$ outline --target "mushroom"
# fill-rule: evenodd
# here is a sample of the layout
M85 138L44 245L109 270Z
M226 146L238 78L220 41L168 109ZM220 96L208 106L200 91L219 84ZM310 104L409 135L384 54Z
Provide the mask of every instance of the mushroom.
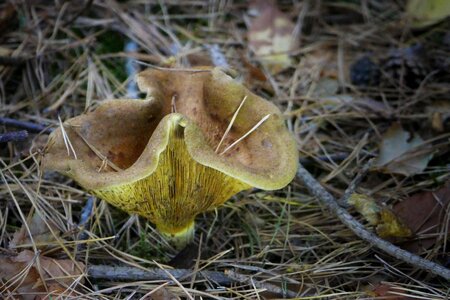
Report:
M149 69L139 74L137 80L140 89L149 94L146 100L121 99L103 101L96 109L68 120L51 134L43 161L44 169L57 171L70 177L90 193L125 211L142 216L154 223L157 229L180 248L193 238L195 216L200 213L216 208L240 191L254 187L265 190L283 189L293 178L297 168L298 153L295 141L285 126L280 111L276 106L252 93L218 68L191 70Z

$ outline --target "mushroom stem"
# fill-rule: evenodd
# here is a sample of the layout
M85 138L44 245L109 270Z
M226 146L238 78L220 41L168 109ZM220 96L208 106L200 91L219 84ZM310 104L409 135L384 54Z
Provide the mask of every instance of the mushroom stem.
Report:
M193 241L195 232L195 223L193 220L189 225L182 229L182 230L175 233L168 233L163 231L159 229L159 230L165 239L178 250L182 249L191 242Z

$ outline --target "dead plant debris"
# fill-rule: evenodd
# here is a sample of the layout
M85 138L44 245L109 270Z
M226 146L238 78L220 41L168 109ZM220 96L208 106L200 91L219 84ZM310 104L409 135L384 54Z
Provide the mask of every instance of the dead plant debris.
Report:
M450 91L450 24L447 1L395 1L389 0L339 1L158 1L86 0L82 1L8 0L0 5L0 136L8 141L0 144L0 297L22 299L76 298L81 299L265 299L303 297L310 299L448 299L448 280L389 255L361 239L315 198L299 180L278 191L245 190L236 195L222 207L197 216L195 241L180 253L145 219L125 213L85 192L72 180L53 172L42 172L41 161L47 136L65 121L85 112L95 111L105 99L147 99L147 91L138 92L134 74L147 69L185 72L199 66L218 67L253 93L270 101L278 107L296 141L302 163L335 199L342 198L349 185L355 184L352 193L365 199L360 207L342 206L347 216L363 225L363 229L380 238L379 224L403 224L410 231L408 235L383 237L399 247L445 269L450 268L449 241L450 120L448 107ZM357 181L353 180L367 160L375 158L375 165ZM7 138L10 134L22 130L29 132L21 138ZM108 270L107 276L94 276L91 270ZM130 121L116 118L117 126ZM383 220L382 211L391 213Z

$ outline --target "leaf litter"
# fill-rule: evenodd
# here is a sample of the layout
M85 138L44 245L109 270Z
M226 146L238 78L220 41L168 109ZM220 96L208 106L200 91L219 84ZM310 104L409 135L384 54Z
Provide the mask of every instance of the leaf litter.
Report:
M105 98L123 98L127 92L125 66L129 57L151 66L187 68L213 64L207 46L217 44L236 80L244 80L249 89L271 101L285 112L286 123L298 141L302 161L317 179L330 178L323 185L337 197L341 195L366 159L383 155L383 159L356 188L356 193L375 200L367 205L373 217L381 223L381 210L385 208L412 231L412 237L397 238L398 245L448 267L448 208L446 192L449 178L448 103L448 20L442 19L418 30L409 27L406 2L402 1L276 1L254 15L247 3L207 1L123 1L84 1L82 5L60 4L48 6L41 1L33 7L27 2L0 5L1 16L0 47L0 116L52 127L58 126L58 114L64 120L96 107ZM0 234L2 269L0 296L4 297L16 287L16 292L44 288L43 281L57 284L53 290L83 298L137 298L165 288L171 293L156 293L155 298L186 297L185 289L195 297L241 299L284 297L263 290L287 290L301 297L340 299L377 299L389 297L423 299L447 299L448 283L383 254L359 239L328 212L295 181L288 188L273 192L252 190L241 193L219 210L198 217L196 242L191 255L183 258L183 265L194 270L223 272L230 269L246 279L225 288L197 277L180 280L182 287L170 281L143 282L138 280L116 281L89 277L82 283L79 275L84 265L131 266L143 269L170 262L178 253L144 220L129 216L97 200L89 222L82 230L76 224L88 195L70 180L54 174L40 174L39 165L41 149L10 143L0 146L0 172L5 179L0 182ZM352 62L367 54L375 64L393 49L406 49L419 42L428 55L429 70L414 89L404 84L405 70L414 70L417 54L410 60L393 57L389 86L353 86L349 75ZM56 237L45 229L33 231L34 244L20 229L25 221L21 216L33 216L33 208L57 224ZM281 32L269 18L262 22L264 50L257 50L259 29L252 29L252 22L264 15L278 16L289 30ZM127 41L136 42L137 48L128 54L120 50ZM390 139L395 146L391 152L383 145L383 139ZM0 133L16 129L9 125L1 125ZM391 135L385 136L394 122L398 122ZM25 269L16 282L10 277ZM377 226L365 223L366 228L375 231ZM48 289L39 296L49 298ZM9 249L12 239L18 247ZM138 71L144 69L143 64L136 64ZM48 271L38 264L42 259ZM29 249L42 251L37 255Z
M382 171L400 174L407 176L413 175L424 171L433 156L433 150L425 144L424 140L418 135L411 136L410 132L405 131L399 123L396 123L390 127L383 136L380 146L380 152L375 165Z

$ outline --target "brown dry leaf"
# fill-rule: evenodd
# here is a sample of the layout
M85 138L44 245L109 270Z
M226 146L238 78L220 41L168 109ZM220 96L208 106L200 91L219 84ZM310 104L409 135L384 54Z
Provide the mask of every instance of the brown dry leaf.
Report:
M427 166L433 155L430 148L421 147L424 143L421 137L417 135L411 138L410 133L404 130L398 122L392 125L383 136L380 147L380 151L375 167L383 172L401 174L408 176L422 172Z
M289 18L289 17L278 9L273 1L256 1L254 8L258 14L249 27L248 36L249 46L263 65L267 67L272 74L278 73L292 64L289 52L296 48L298 44L296 40L293 36L295 25Z
M74 286L73 282L81 278L85 268L84 264L67 259L54 259L43 256L37 256L31 251L25 250L14 256L0 255L0 276L3 284L0 289L2 292L1 296L12 295L16 297L20 295L18 299L31 300L35 299L40 295L49 295L54 296L67 294ZM45 280L46 288L42 281Z
M384 297L381 299L398 300L412 300L417 298L415 298L403 295L398 295L399 293L404 294L405 292L404 290L396 287L391 284L384 282L382 282L375 286L373 289L369 294L374 297Z
M59 235L59 230L55 224L49 220L47 221L52 230L57 236L55 237L46 223L42 219L39 214L34 214L32 218L28 223L28 228L29 228L35 244L38 248L45 248L47 243L55 241ZM13 238L9 244L9 248L12 249L22 246L26 246L31 247L32 242L26 228L23 224L20 229L14 233Z
M402 247L410 252L419 253L430 248L435 244L437 240L441 240L447 238L443 235L443 231L448 233L448 224L445 223L449 218L448 214L450 205L450 184L434 192L424 192L416 194L395 205L393 209L398 218L411 229L417 238L402 244Z

